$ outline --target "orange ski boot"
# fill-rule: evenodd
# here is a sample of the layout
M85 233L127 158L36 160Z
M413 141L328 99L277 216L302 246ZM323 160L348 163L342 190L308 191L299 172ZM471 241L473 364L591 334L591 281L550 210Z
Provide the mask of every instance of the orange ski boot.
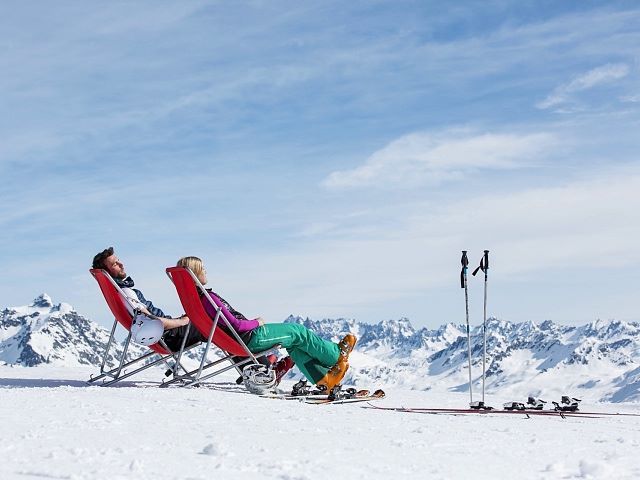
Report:
M348 358L357 341L356 337L351 334L347 334L338 344L340 351L340 355L337 362L316 385L322 390L324 390L328 393L332 392L333 388L343 379L349 367Z

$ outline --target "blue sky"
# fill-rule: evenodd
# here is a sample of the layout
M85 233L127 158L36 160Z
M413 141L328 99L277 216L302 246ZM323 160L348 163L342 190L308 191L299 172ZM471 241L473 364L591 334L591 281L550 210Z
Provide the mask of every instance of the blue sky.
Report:
M464 295L458 284L460 250L467 248L473 265L490 249L489 313L505 319L581 323L601 318L636 320L640 233L640 137L640 9L635 2L470 1L442 7L442 2L284 2L43 2L8 1L0 6L0 249L6 274L0 280L0 307L26 304L43 291L105 325L111 318L88 269L94 253L112 244L145 294L170 313L180 313L177 298L163 271L183 254L204 258L212 286L245 314L280 321L290 313L317 318L342 316L370 322L407 315L417 327L464 321ZM482 279L471 281L472 324L482 319Z

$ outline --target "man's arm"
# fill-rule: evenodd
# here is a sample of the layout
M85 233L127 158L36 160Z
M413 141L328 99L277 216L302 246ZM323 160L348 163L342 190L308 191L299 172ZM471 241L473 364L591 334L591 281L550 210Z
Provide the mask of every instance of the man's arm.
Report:
M167 330L183 326L189 323L189 318L185 315L181 317L177 318L170 318L158 317L152 314L148 316L160 320L163 324L164 329Z
M171 318L165 315L162 310L154 306L152 302L146 299L140 290L136 289L133 289L140 303L144 305L146 310L144 313L151 317L161 321L165 330L171 329L183 326L189 323L189 319L186 315L176 318Z
M141 303L144 304L149 314L158 317L163 318L167 317L162 310L154 306L152 302L148 300L147 301L141 291L137 289L133 289L133 290Z

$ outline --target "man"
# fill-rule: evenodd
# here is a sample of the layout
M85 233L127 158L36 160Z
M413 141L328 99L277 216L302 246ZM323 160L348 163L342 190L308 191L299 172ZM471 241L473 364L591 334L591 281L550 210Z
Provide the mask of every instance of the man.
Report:
M134 306L146 315L162 322L165 331L162 338L171 351L177 352L180 348L182 340L187 332L188 318L185 314L177 318L172 318L168 316L159 308L153 305L151 301L147 300L139 289L134 288L134 281L126 272L124 265L114 252L113 247L109 247L96 255L93 260L92 267L106 270ZM184 347L190 346L206 339L197 329L191 327Z

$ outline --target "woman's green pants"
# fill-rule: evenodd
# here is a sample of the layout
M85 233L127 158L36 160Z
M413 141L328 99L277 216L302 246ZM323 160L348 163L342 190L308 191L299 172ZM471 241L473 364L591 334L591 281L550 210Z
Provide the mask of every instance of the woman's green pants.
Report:
M302 325L291 323L268 323L253 330L251 339L247 346L251 352L263 351L279 344L286 350L299 369L307 379L315 384L323 378L329 369L337 363L340 353L339 348L337 344L323 339L313 332Z

